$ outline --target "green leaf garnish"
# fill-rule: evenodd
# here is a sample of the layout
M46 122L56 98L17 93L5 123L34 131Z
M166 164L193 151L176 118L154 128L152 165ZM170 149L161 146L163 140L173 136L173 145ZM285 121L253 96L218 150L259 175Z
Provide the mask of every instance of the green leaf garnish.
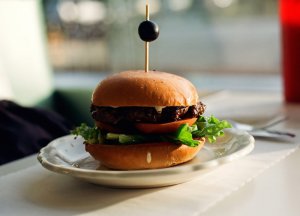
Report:
M100 130L96 127L90 127L88 126L84 123L83 123L78 127L76 127L73 131L72 129L71 134L78 136L82 136L86 142L90 144L95 144L100 143L104 140L103 139L101 135Z
M220 120L213 116L208 117L200 116L194 125L190 126L187 124L183 124L179 127L175 133L161 134L141 135L143 134L124 134L108 133L104 134L96 127L90 127L85 124L82 124L78 127L74 129L71 133L78 136L79 135L85 139L86 143L93 144L102 143L107 144L111 143L116 144L131 144L152 142L156 142L165 141L172 142L176 144L182 144L193 147L197 146L199 143L199 141L194 139L204 137L211 143L216 142L217 137L225 135L223 131L226 128L232 128L231 124L224 120L220 121Z
M192 132L194 138L195 137L206 137L210 143L212 143L216 141L217 137L221 136L225 135L224 134L223 130L226 128L230 128L232 127L230 123L225 120L220 121L220 120L213 116L207 117L202 116L197 120L196 124L198 128L198 130Z
M193 130L191 126L190 128L188 124L182 124L178 129L176 133L175 138L183 144L193 147L197 146L199 143L199 141L193 139L192 133L191 131Z

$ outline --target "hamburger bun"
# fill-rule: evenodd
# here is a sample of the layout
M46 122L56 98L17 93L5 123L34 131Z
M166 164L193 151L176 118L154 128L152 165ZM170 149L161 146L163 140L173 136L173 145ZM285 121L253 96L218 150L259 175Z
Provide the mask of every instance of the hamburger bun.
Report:
M95 89L92 96L92 107L91 112L98 113L102 117L99 122L97 115L92 115L98 128L105 132L111 132L120 134L125 133L133 133L143 135L148 134L142 130L137 130L135 123L144 123L149 126L149 122L143 122L143 118L148 117L149 113L143 111L159 107L176 107L175 111L167 113L165 115L179 115L180 111L176 112L176 109L185 109L185 113L189 108L185 107L196 107L199 103L197 90L191 82L182 77L172 74L164 72L154 71L145 72L141 70L135 71L125 71L108 77L99 83ZM129 143L125 144L108 143L92 144L85 143L86 151L89 153L104 166L112 169L123 170L129 170L152 169L163 168L177 165L193 159L203 146L205 139L201 138L197 147L190 147L183 144L179 144L168 142L162 140L155 143L152 141L136 144ZM168 122L164 125L160 122L154 123L150 126L161 129L163 125L165 135L171 133L175 133L178 128L181 124L175 123L179 120L175 120ZM120 128L115 122L124 116L133 116L140 119L136 122L133 119L121 122L126 125ZM117 110L123 110L127 107L127 113L117 113ZM155 135L160 134L156 130L150 132ZM139 110L143 106L142 112ZM173 128L167 128L166 125ZM131 131L128 129L136 129ZM99 107L100 111L97 111Z
M145 72L141 70L135 71L125 71L111 76L100 82L93 92L92 99L92 104L96 106L163 106L189 106L197 104L198 100L198 94L196 89L192 83L185 78L172 74L164 72L154 71Z
M173 143L164 142L158 143L133 144L131 145L114 145L92 144L85 144L86 151L90 153L95 159L101 162L101 164L109 168L119 170L130 170L151 169L164 168L173 166L189 161L194 158L203 146L206 138L201 138L198 146L194 147L190 147L185 145L177 145Z

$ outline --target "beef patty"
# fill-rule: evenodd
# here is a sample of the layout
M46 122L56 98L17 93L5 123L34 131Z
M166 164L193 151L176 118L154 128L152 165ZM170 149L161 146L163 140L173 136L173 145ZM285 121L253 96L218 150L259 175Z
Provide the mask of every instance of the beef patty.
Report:
M131 125L135 123L164 123L176 121L184 119L193 118L198 117L204 113L206 106L202 102L198 102L196 105L188 106L169 106L162 108L161 112L157 111L154 107L138 107L134 106L130 107L115 107L99 106L91 105L91 113L94 120L107 124L113 125L122 128Z

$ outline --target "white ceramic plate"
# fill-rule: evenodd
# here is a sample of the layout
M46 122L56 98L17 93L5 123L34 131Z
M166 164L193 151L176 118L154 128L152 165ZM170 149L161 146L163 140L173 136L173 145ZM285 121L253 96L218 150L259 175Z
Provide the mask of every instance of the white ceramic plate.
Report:
M202 173L208 171L212 168L249 154L254 149L254 137L245 132L234 129L230 129L225 131L225 136L221 137L216 143L212 144L206 143L204 147L192 161L184 164L168 168L148 170L124 171L109 170L93 159L84 149L83 141L79 136L76 140L72 135L65 136L54 140L41 150L38 156L39 162L46 168L52 171L68 175L94 183L114 187L141 188L167 186L185 182L190 180L198 176Z

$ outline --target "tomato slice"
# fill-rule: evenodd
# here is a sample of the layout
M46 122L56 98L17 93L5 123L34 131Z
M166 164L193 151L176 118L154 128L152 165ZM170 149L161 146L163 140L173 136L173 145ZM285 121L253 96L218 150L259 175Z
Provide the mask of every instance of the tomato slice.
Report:
M180 125L188 123L186 124L192 125L196 122L197 118L190 118L188 119L180 120L178 121L160 124L150 123L139 123L135 124L135 127L140 131L146 134L159 133L169 133L174 132L178 129Z

